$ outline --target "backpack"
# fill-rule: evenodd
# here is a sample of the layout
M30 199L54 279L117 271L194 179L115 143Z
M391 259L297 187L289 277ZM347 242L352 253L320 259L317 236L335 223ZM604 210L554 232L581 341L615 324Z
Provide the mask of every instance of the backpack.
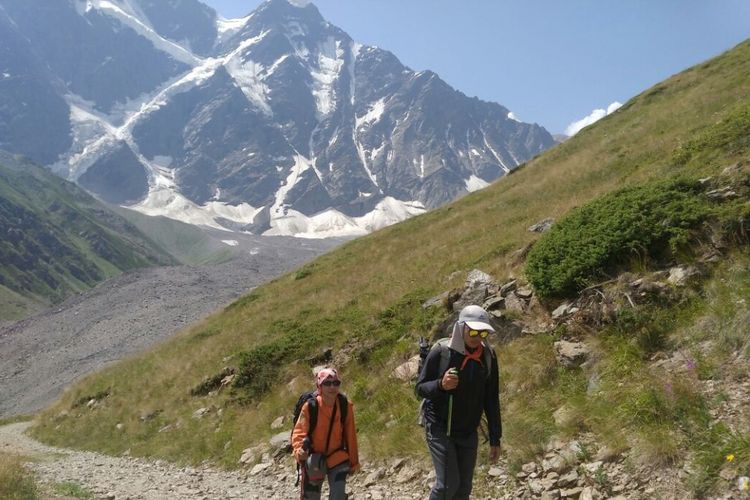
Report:
M449 347L450 337L439 338L431 347L425 337L420 337L419 342L419 356L418 373L421 373L424 367L424 362L429 353L435 349L440 349L440 360L438 373L443 374L448 368L450 360L450 349ZM494 350L486 345L483 346L483 363L487 368L487 373L486 377L489 378L491 374L491 367L492 359L496 356ZM425 400L421 398L417 420L418 425L424 426L424 408Z

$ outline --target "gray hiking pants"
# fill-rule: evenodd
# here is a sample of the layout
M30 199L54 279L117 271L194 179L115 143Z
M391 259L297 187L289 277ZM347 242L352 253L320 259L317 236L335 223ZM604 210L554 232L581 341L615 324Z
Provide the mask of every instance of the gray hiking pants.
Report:
M436 474L436 481L429 498L431 500L468 500L471 494L473 477L477 457L478 439L477 431L466 437L448 437L445 430L438 427L428 422L425 426L426 434L426 439Z
M331 469L327 473L327 477L329 489L329 500L346 500L346 480L349 470L349 462L345 462ZM304 500L319 500L321 496L321 490L322 484L314 486L309 484L305 480L304 489Z

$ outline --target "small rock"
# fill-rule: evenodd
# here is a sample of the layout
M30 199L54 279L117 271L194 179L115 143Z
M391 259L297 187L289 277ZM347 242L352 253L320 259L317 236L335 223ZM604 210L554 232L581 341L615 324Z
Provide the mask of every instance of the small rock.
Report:
M535 232L540 233L544 232L548 230L553 226L554 222L554 218L546 218L530 226L526 229L530 232Z
M572 497L574 498L579 496L583 490L583 488L581 487L574 487L576 488L566 489L562 489L560 490L560 494L562 498L568 498Z
M489 476L494 477L499 477L503 475L503 471L501 467L494 466L489 469L488 474Z
M261 463L257 464L251 469L250 474L251 476L255 476L266 470L272 466L272 464L270 463Z
M200 408L193 413L192 417L196 419L201 419L211 411L207 408L203 407L204 408Z
M116 425L116 429L119 431L123 431L125 427L124 428L124 424L120 423L119 423L117 424Z
M579 342L570 342L562 340L554 343L554 348L557 360L564 366L570 368L577 367L584 363L588 358L590 354L590 349L586 344Z
M281 416L277 417L271 424L271 429L275 429L273 430L279 429L283 427L285 422L285 416Z
M538 466L536 462L528 462L530 463L523 464L522 467L522 471L527 474L528 474L532 473L536 471Z
M552 318L555 319L560 319L568 314L569 314L569 310L571 306L570 304L566 302L557 307L552 313Z
M239 460L240 463L247 464L254 462L256 459L255 453L253 448L248 448L244 450L243 450L242 454Z
M415 355L407 361L398 366L392 373L391 376L394 378L407 382L414 379L418 376L419 361L420 360L419 355Z

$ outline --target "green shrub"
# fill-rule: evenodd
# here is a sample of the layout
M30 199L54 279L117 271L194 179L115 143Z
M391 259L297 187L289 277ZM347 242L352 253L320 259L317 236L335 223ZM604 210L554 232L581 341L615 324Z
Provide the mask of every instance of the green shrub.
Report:
M674 180L623 189L607 195L573 211L539 240L529 253L526 269L527 277L541 297L564 297L575 293L586 286L604 278L633 259L662 259L673 255L688 243L693 230L714 213L711 201L700 195L701 189L700 183L683 180Z

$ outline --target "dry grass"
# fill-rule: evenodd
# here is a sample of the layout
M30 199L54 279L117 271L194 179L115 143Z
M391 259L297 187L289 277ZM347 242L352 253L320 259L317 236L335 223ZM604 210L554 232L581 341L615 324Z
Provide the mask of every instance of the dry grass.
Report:
M25 469L21 458L16 456L5 453L0 453L0 498L8 500L35 500L38 496L38 491L37 486L32 474Z

